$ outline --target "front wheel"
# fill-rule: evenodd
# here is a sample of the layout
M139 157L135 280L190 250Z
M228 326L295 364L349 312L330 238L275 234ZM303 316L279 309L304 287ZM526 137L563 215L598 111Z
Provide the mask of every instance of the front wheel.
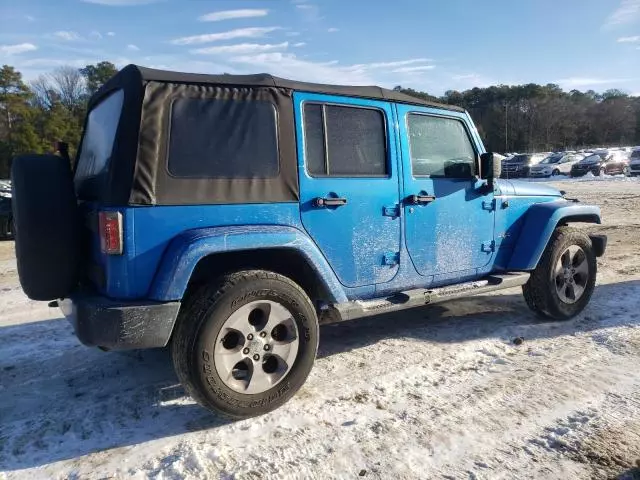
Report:
M560 175L560 171L558 169L554 169L552 172L552 176L556 176Z
M531 275L530 279L523 287L523 292L527 305L537 314L543 318L559 320L568 320L581 312L587 305L592 295L595 286L597 267L596 257L589 237L581 231L566 227L556 229L538 265Z
M626 177L630 176L630 170L629 166L625 166L623 169L623 175Z
M245 418L263 414L275 409L291 398L304 383L314 362L318 344L318 322L315 309L305 292L290 279L272 272L255 270L237 272L223 277L194 294L180 313L172 342L172 356L177 375L189 394L204 407L234 418Z

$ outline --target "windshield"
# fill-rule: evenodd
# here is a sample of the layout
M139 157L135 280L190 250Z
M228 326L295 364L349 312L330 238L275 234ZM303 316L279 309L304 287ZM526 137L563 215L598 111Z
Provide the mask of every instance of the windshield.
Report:
M562 156L549 156L540 162L540 164L553 164L557 163L561 160Z
M528 162L530 156L526 155L515 155L515 156L511 158L506 160L507 163L524 163Z
M89 113L75 176L76 188L81 189L83 183L90 179L102 176L107 171L113 148L117 127L120 119L124 96L123 90L119 90L111 94Z
M581 159L580 163L592 163L599 162L601 161L601 157L597 154L593 154L586 157L582 160Z

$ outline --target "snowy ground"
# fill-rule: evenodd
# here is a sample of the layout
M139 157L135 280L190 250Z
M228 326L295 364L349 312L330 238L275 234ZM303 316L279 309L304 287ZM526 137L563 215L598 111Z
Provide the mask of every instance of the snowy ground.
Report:
M575 320L564 323L540 323L527 309L518 289L413 311L322 328L319 358L305 387L285 407L260 418L233 423L210 414L183 396L165 351L106 353L81 346L57 311L24 299L17 282L11 243L0 244L0 473L0 478L355 478L554 478L640 478L640 410L640 182L614 181L554 182L573 197L602 205L605 224L595 229L609 235L609 251L600 263L599 285L589 308ZM513 338L524 337L523 345L513 345Z

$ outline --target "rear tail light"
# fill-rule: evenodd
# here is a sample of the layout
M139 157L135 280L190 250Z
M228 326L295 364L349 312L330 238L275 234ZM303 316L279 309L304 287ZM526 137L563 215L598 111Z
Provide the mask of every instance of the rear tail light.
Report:
M123 253L122 215L120 212L110 211L99 213L99 226L101 249L103 253L111 255L119 255Z

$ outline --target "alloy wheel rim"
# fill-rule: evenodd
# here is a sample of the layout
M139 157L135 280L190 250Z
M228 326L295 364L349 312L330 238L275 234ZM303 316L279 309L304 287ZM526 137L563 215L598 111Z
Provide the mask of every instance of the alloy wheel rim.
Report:
M246 394L260 394L275 386L287 376L295 361L299 347L299 334L297 325L290 311L279 303L268 300L257 300L249 303L239 308L228 317L217 336L213 352L216 371L223 383L236 392Z
M586 254L582 248L576 245L572 245L561 254L556 263L554 273L554 281L557 294L561 301L567 304L573 304L580 300L585 293L587 284L589 280L589 268Z

